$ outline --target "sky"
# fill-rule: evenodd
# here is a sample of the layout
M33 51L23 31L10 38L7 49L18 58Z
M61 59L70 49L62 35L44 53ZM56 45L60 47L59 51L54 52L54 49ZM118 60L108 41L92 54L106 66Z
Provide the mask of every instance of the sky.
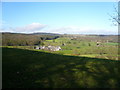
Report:
M108 15L114 15L115 13L114 6L117 7L117 2L2 2L2 27L1 32L6 32L25 33L31 33L42 32L51 33L70 34L118 34L118 27L113 25L112 21L110 19L112 18Z

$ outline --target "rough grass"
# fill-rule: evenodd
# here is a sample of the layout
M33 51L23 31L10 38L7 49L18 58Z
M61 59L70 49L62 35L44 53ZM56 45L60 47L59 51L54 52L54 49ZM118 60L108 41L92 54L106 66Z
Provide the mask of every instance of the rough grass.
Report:
M84 57L71 56L67 56L49 53L37 51L26 50L22 49L10 48L4 48L2 49L3 55L2 62L3 70L2 74L3 78L3 89L6 88L32 88L30 87L37 88L120 88L120 61L116 61L103 59L90 58Z

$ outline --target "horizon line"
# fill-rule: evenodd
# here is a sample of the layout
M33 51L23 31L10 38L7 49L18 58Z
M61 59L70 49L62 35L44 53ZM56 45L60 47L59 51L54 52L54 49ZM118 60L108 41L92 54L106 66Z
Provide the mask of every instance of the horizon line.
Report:
M49 34L54 34L67 35L74 35L72 34L76 35L74 34L85 35L120 35L119 33L117 34L100 34L88 33L89 34L85 33L87 34L83 33L84 34L80 33L59 33L47 32L36 32L30 33L18 32L0 32L1 33L8 33L21 34L35 34L39 33L37 34L42 33L40 34L44 33Z

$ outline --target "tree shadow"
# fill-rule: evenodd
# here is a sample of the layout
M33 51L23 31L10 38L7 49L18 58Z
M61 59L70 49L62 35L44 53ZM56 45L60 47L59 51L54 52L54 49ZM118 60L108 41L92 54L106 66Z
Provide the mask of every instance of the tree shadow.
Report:
M26 50L22 49L10 48L3 48L2 51L2 65L3 73L2 71L3 80L2 78L3 84L3 88L120 88L120 62L118 61L109 60L105 59L100 59L84 57L71 56L67 56L55 54L48 53L35 51Z

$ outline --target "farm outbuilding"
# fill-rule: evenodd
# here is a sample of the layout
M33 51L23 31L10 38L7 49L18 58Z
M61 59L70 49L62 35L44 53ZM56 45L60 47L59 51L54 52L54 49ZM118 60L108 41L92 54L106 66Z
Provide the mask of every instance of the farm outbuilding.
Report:
M59 46L37 46L33 49L39 49L44 50L57 51L61 50L61 47Z

